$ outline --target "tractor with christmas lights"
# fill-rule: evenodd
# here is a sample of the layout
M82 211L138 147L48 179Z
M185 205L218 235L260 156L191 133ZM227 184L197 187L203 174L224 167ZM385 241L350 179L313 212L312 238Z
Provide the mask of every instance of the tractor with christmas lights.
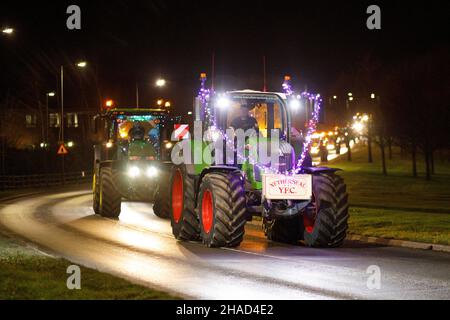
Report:
M170 137L173 127L174 119L167 109L115 107L109 99L102 112L94 117L94 129L97 142L94 147L93 203L95 213L107 217L116 217L120 216L122 198L141 201L154 201L154 213L161 217L167 217L168 209L165 205L167 196L168 180L171 168L170 155L172 144Z
M302 239L307 246L322 247L336 247L342 245L346 235L348 215L348 197L343 179L336 174L337 169L322 167L313 167L309 151L318 120L321 101L320 95L315 95L304 92L295 96L290 84L290 78L286 78L283 84L284 93L276 93L245 90L218 94L206 88L206 74L201 75L201 88L194 107L195 120L201 121L202 137L192 135L193 140L187 141L177 150L183 155L187 152L201 158L200 162L182 163L173 167L170 181L171 195L170 201L172 230L178 240L200 240L209 247L236 247L243 241L245 223L257 215L262 216L264 230L268 239L286 243L296 243ZM255 124L257 135L246 137L240 151L234 130L230 130L233 120L244 106L253 120L244 121L246 112L242 113L244 123ZM292 126L292 120L306 103L313 105L313 111L303 135ZM270 150L271 142L277 142L276 161L262 162L259 147L264 143ZM212 149L209 162L200 155ZM226 151L232 149L231 155Z

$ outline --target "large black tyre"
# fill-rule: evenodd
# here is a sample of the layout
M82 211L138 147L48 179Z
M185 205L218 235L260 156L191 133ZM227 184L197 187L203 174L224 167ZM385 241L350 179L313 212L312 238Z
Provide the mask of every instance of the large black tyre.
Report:
M119 176L118 171L109 167L105 167L100 169L100 179L99 183L100 189L100 197L99 214L104 217L115 218L119 217L121 210L121 200L122 196L118 188L117 184L119 180Z
M158 192L155 196L155 198L153 206L153 211L156 216L160 218L165 219L169 218L171 213L170 198L170 184L166 182L161 181Z
M242 242L245 230L246 216L246 204L244 182L239 170L227 173L219 172L208 173L203 179L200 188L197 210L200 221L201 234L203 243L209 247L236 247Z
M98 178L96 174L97 173L94 173L93 178L93 210L95 214L99 214L100 212L100 188Z
M289 244L293 244L297 243L300 238L301 230L301 224L300 220L298 216L297 217L282 219L273 219L271 220L263 219L263 228L267 239L277 242L285 243Z
M338 247L342 245L345 239L348 226L349 211L348 198L344 181L341 177L333 173L327 173L325 174L313 175L313 200L311 204L305 211L303 215L303 239L306 245L312 247Z
M200 234L199 221L195 211L195 193L194 178L188 175L184 166L173 167L170 185L170 204L171 208L170 212L172 231L176 239L186 241L199 240Z

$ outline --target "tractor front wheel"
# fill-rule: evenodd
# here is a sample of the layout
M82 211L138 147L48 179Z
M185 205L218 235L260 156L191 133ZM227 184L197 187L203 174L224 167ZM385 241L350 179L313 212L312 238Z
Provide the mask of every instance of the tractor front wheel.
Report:
M118 172L114 169L107 167L105 167L100 169L100 179L99 184L100 188L99 193L99 214L104 217L115 218L119 217L121 210L121 200L122 196L117 186L119 178Z
M172 231L176 239L187 241L194 240L198 240L200 232L199 227L199 222L195 210L195 197L194 178L188 175L184 167L180 166L174 168L172 172L170 196L171 212L171 219Z
M221 172L208 173L203 179L200 188L197 210L200 221L201 233L203 243L209 247L234 247L239 246L243 239L246 220L246 204L244 184L242 177L239 171L225 173Z

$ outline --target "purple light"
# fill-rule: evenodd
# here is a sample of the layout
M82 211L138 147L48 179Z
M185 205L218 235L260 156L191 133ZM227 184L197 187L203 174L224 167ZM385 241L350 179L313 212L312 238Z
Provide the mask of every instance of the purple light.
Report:
M221 136L225 138L227 145L234 145L234 139L230 139L225 132L224 132L218 127L215 116L213 116L209 104L210 97L216 93L211 90L206 88L206 81L207 79L205 74L202 74L200 79L201 83L201 88L200 88L198 96L200 100L202 110L204 110L207 117L207 122L211 124L210 128L216 129L220 132ZM270 172L279 174L280 172L276 169L271 167L267 167L262 165L259 165L249 157L249 162L254 162L256 167L260 169L262 172L266 172L268 169ZM243 156L235 149L232 151L236 152L238 158L243 162L247 160L245 156Z
M302 167L310 148L312 140L312 136L316 129L319 118L322 100L319 93L315 95L307 92L300 93L300 98L304 98L314 102L314 108L312 113L311 118L308 122L306 135L304 140L302 153L294 169L294 173L299 173ZM291 84L290 77L285 77L282 87L285 93L288 97L294 94Z

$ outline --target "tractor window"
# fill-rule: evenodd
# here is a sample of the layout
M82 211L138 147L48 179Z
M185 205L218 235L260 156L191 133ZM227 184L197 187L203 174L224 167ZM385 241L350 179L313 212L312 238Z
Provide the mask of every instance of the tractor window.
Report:
M279 103L275 102L268 102L266 103L254 103L249 111L250 116L256 119L260 133L265 137L267 137L271 129L276 129L285 130L285 120L282 110ZM233 120L241 115L241 103L233 101L232 105L228 108L226 123L226 127L230 127Z

